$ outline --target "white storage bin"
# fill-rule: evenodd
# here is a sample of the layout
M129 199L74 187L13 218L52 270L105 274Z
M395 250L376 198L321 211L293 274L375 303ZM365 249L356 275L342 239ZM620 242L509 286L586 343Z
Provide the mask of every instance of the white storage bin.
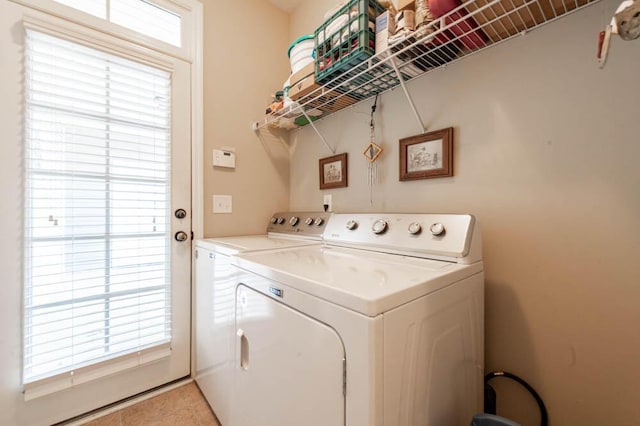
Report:
M314 56L315 44L313 35L304 35L295 40L290 46L288 53L290 61L292 74L300 70L306 65L314 61Z

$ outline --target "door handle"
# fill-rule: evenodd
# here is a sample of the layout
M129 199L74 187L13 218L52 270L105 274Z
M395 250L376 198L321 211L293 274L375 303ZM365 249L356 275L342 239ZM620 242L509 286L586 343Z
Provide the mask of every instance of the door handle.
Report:
M181 231L177 231L174 236L175 240L179 242L183 242L187 240L188 239L188 235L185 232Z
M240 368L245 371L249 369L249 343L242 329L237 329L237 335L240 339Z

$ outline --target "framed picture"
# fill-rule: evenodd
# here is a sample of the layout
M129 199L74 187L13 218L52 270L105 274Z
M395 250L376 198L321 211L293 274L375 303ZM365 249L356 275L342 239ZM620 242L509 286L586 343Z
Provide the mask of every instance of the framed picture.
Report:
M334 188L347 187L348 185L347 153L341 154L325 158L319 160L319 175L320 189L329 189Z
M400 157L399 180L402 181L446 177L453 176L453 128L443 129L399 140L400 148Z

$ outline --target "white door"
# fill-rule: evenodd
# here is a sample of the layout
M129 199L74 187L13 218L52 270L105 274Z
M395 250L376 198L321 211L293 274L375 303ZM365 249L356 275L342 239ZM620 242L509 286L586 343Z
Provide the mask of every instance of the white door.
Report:
M239 285L236 294L236 326L237 336L235 352L234 379L232 410L232 426L339 426L345 424L344 366L345 352L341 339L332 328L244 285Z
M30 223L24 216L30 202L25 202L25 116L25 94L29 88L25 86L25 31L22 18L46 16L14 3L3 0L0 4L0 94L0 123L4 137L0 149L0 193L3 199L0 209L0 229L3 239L0 267L3 271L3 284L0 288L0 321L3 325L0 335L0 415L0 424L23 425L45 425L61 421L186 376L190 374L190 290L191 268L191 193L190 65L183 61L153 53L154 61L145 62L146 67L162 63L170 79L170 137L169 184L164 195L167 200L162 217L149 219L149 232L155 232L155 239L164 241L165 259L170 266L165 275L170 284L164 300L170 300L166 310L170 323L165 351L151 347L101 362L100 368L82 365L74 368L76 373L61 381L54 377L49 386L42 386L27 402L23 393L23 285L28 269L23 269L24 239L24 225ZM154 253L144 248L148 237L143 231L125 231L120 235L112 228L103 239L127 240L128 244L105 250L104 262L112 267L114 258L121 262L119 273L128 268L143 277L143 262L125 262L130 253L136 256ZM132 216L143 217L146 207L134 193L131 203L120 207L133 209ZM127 59L137 63L141 53L127 55L128 44L119 40L112 41ZM123 191L135 193L135 176L129 176L118 182ZM179 219L173 212L182 208L189 214ZM185 241L176 241L175 234L183 231L187 237ZM57 219L51 214L51 226L57 226ZM114 305L106 295L104 305ZM57 249L53 248L45 255L56 254ZM66 219L70 227L74 226L72 218ZM144 286L141 277L136 290ZM142 294L137 303L144 303ZM136 150L135 145L131 145L127 149ZM131 289L137 286L128 281ZM83 83L78 80L78 91ZM127 224L120 222L124 229Z

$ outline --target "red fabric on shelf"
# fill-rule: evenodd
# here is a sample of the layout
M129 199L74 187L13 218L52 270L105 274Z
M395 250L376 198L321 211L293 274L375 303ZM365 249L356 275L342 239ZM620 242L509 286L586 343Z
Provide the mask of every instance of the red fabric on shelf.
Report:
M487 39L486 35L479 29L477 24L472 17L465 19L464 18L468 13L465 9L461 9L445 18L445 25L449 25L457 21L459 22L448 29L458 38L466 48L473 50L485 46ZM457 7L461 4L459 0L428 0L429 9L436 19L441 17Z

